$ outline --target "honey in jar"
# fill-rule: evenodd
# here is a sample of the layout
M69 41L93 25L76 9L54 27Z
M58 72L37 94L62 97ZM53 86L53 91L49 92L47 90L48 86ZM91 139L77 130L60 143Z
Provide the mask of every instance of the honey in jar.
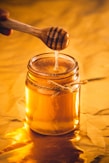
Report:
M30 59L28 65L28 69L26 81L26 121L30 128L34 131L41 134L46 135L60 135L68 133L72 131L74 131L74 132L79 130L80 114L80 85L76 82L79 82L79 71L78 62L72 57L68 55L61 53L58 54L58 63L57 67L55 67L56 63L56 57L53 52L49 53L45 53L38 55L35 56Z

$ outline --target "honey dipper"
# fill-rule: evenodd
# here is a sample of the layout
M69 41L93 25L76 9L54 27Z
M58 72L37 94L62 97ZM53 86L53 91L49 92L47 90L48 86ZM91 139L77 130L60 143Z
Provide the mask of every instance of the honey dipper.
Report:
M63 28L55 27L51 27L40 29L35 27L18 21L10 18L7 18L7 20L2 21L1 20L0 25L6 28L12 29L22 32L30 34L37 37L43 41L48 47L54 50L61 50L67 47L69 40L69 35Z

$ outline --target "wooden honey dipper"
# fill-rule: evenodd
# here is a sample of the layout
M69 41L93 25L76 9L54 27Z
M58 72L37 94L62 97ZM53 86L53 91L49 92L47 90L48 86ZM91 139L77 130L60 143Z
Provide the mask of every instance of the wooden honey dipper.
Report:
M12 29L22 32L30 34L37 37L43 41L48 47L54 50L62 50L67 47L67 46L69 42L69 35L63 28L55 27L51 27L40 29L35 27L18 21L10 18L8 18L5 20L0 22L0 25L6 28Z

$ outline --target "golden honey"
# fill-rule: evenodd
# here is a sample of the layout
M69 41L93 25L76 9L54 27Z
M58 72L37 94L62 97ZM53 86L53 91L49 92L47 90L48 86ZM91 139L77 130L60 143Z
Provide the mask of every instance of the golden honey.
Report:
M56 59L54 53L50 52L52 53L46 53L38 55L35 56L31 58L28 64L28 69L26 81L26 90L25 88L26 96L26 121L30 128L36 132L41 134L48 135L60 135L79 130L80 112L80 85L75 83L80 81L79 80L79 69L77 61L72 57L68 55L61 53L58 54L58 68L56 69L54 68Z

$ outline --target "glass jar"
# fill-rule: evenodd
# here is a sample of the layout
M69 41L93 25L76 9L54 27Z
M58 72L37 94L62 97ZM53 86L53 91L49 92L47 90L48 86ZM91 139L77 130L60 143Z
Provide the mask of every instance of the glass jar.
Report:
M80 80L79 75L79 69L77 61L72 57L68 55L61 53L58 54L58 69L56 70L54 66L56 64L56 60L55 56L53 52L49 52L51 53L45 53L38 55L35 56L30 59L28 65L28 70L26 80L26 90L25 88L26 96L26 121L30 128L34 131L41 134L48 135L60 135L68 133L72 131L79 131L80 113L80 84L78 84L79 80Z

